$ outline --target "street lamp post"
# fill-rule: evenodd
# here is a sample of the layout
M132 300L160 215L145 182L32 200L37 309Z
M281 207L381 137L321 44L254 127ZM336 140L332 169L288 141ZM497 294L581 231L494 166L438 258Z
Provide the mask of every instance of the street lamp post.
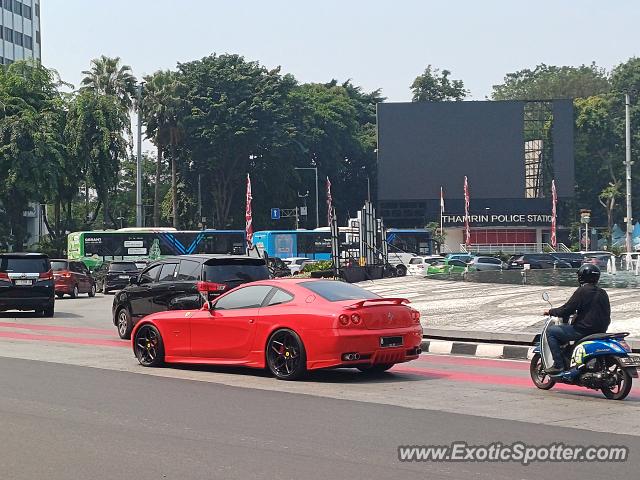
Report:
M626 238L626 252L632 252L632 239L633 221L632 216L631 167L633 163L631 160L631 145L630 122L630 97L629 93L625 93L625 127L626 159L625 163L626 169Z
M314 170L315 172L315 186L316 206L316 228L319 228L319 204L318 175L318 171L317 167L294 167L296 171L297 170Z
M137 139L137 151L136 174L136 226L139 228L143 226L144 220L144 215L142 199L142 96L144 83L142 81L137 87L137 108L138 112Z

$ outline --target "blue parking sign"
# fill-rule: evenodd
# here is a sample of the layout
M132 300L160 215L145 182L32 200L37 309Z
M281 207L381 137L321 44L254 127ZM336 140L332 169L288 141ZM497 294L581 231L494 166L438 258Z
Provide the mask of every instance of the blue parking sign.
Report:
M281 217L281 213L280 208L271 208L271 219L274 220L279 220Z

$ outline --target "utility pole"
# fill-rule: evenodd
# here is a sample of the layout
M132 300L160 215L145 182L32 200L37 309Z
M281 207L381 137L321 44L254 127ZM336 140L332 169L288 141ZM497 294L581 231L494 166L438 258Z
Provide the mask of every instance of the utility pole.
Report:
M315 190L316 212L316 228L319 228L319 204L318 181L318 171L317 167L294 167L295 170L314 170L315 172Z
M626 169L626 252L632 252L632 233L633 229L632 206L632 195L631 172L631 167L633 163L631 160L631 144L630 121L630 97L629 93L625 93L625 119L626 123L625 127L626 145L626 159L625 163Z
M137 151L136 174L136 227L141 228L143 225L143 219L144 213L143 213L142 190L142 100L143 84L141 81L137 87L138 129L137 127Z

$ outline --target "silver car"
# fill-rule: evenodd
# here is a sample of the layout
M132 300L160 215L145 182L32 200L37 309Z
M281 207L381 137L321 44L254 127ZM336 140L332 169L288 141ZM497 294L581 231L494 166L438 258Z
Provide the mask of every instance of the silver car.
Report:
M499 259L494 257L482 256L475 256L468 264L470 270L481 271L493 271L505 269L506 265Z

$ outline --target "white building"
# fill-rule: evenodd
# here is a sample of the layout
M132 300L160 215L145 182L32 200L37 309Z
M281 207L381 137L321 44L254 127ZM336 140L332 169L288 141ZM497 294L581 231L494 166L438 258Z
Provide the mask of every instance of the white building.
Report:
M41 59L40 0L0 0L2 8L0 35L1 42L0 63L7 65L17 60L30 59Z

